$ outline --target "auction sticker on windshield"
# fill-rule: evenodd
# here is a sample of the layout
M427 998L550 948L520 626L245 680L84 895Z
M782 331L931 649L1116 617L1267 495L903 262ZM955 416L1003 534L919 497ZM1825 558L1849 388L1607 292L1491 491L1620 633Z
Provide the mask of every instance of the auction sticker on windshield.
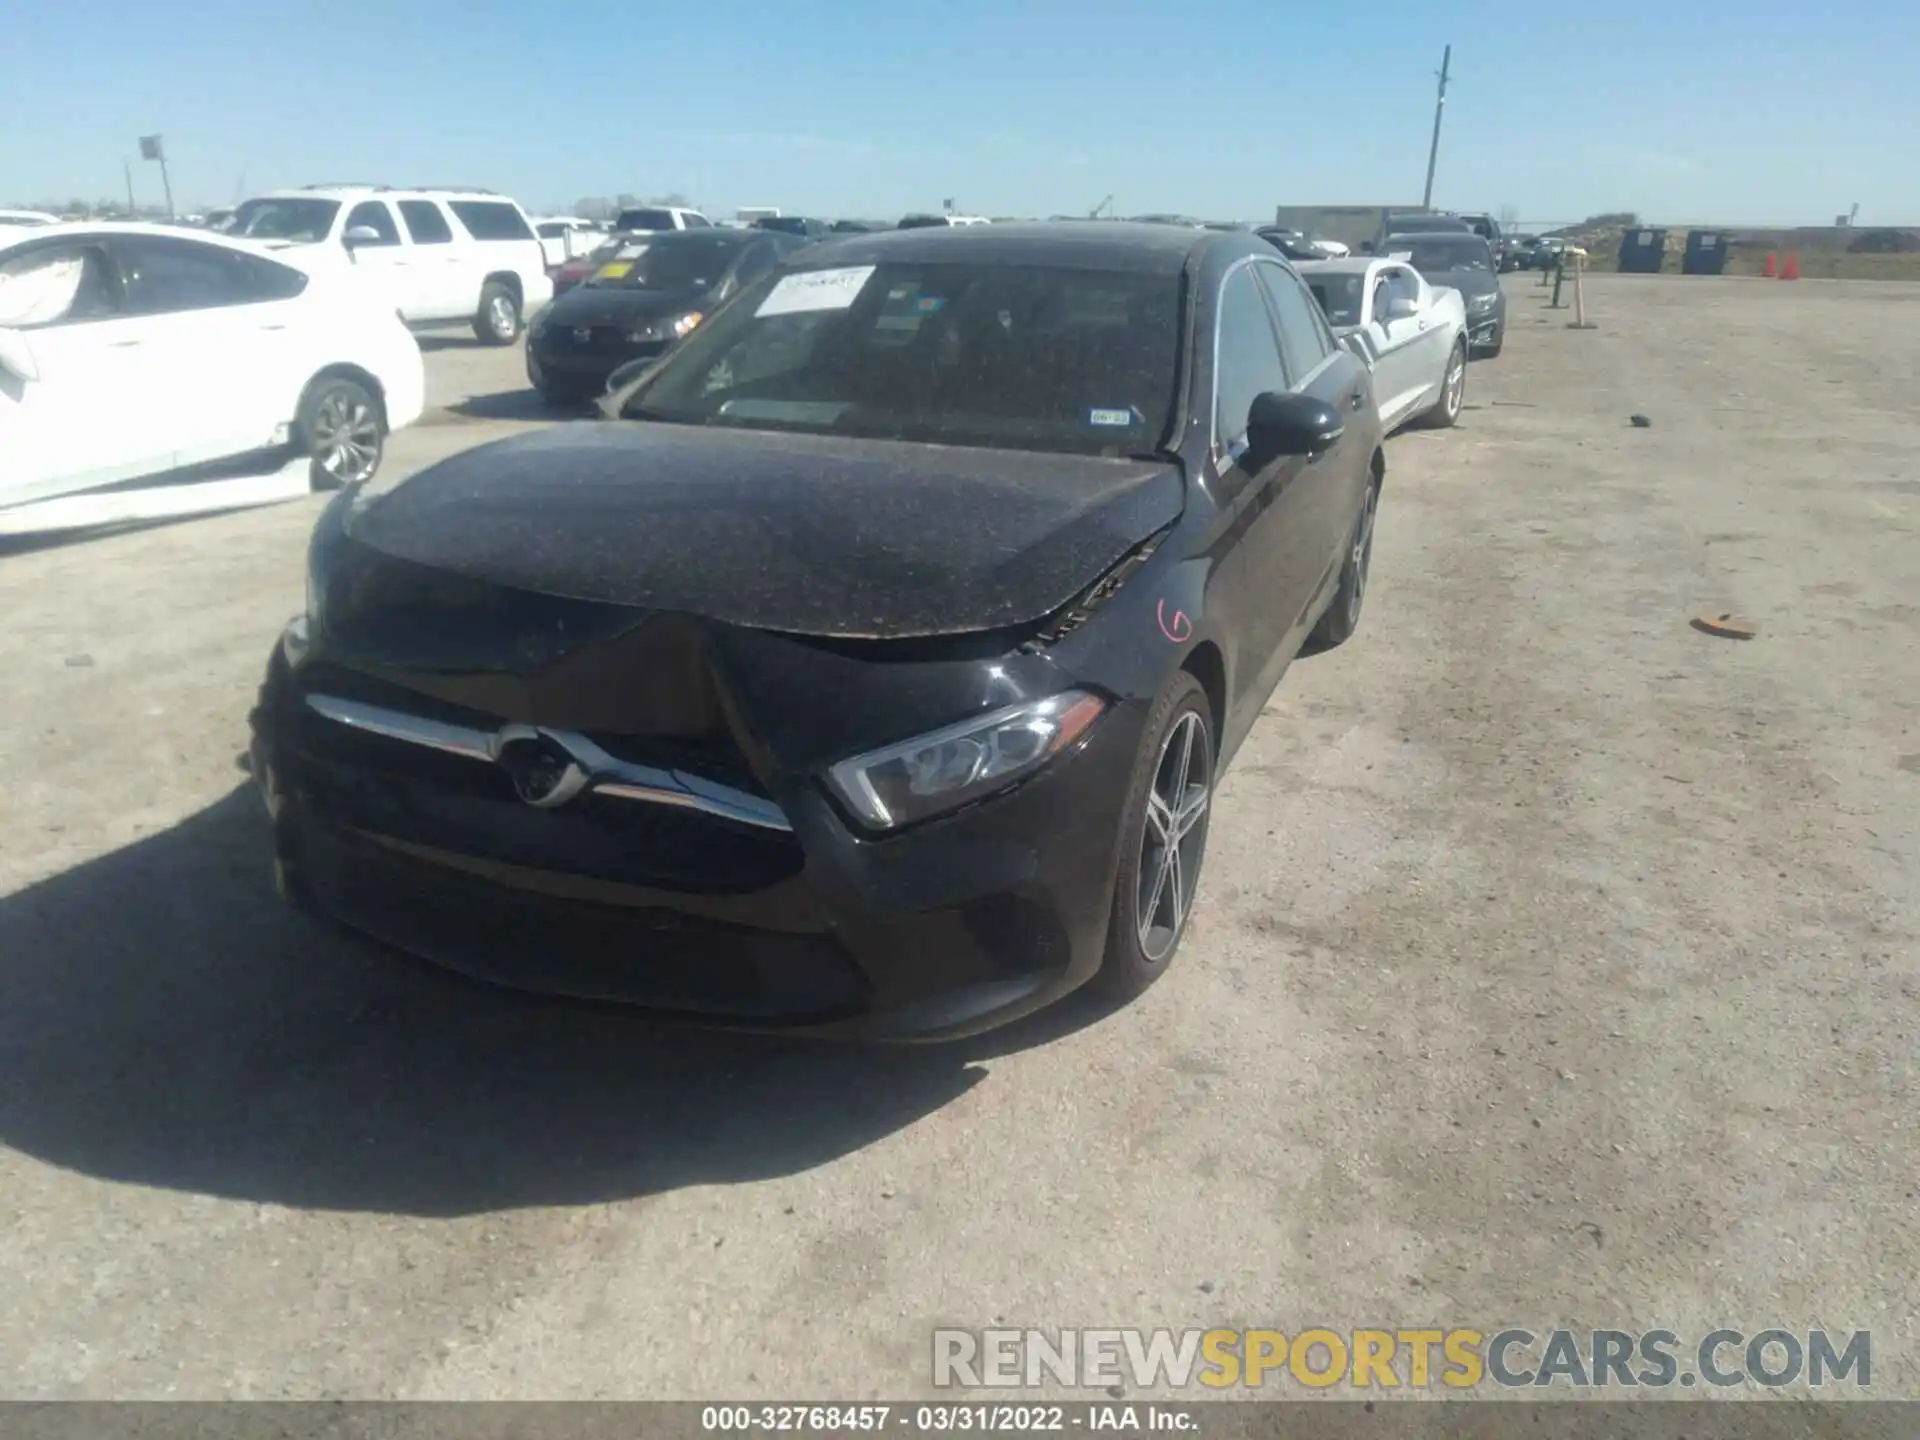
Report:
M755 313L761 316L850 308L875 271L876 266L869 265L798 273L783 277L762 302Z

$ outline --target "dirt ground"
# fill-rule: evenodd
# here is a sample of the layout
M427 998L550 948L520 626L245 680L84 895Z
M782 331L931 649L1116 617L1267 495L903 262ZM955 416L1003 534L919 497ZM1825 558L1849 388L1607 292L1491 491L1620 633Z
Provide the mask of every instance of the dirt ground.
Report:
M0 827L0 1392L13 1397L900 1397L927 1394L932 1326L1388 1326L1871 1329L1875 1395L1920 1397L1915 1055L1920 1023L1920 472L1915 469L1920 286L1596 277L1584 333L1519 275L1505 356L1472 368L1462 426L1393 439L1370 598L1355 641L1293 668L1220 791L1199 913L1175 972L1139 1003L1112 1014L1077 1006L961 1047L885 1052L715 1037L531 1003L453 981L297 920L271 894L263 819L238 766L253 687L280 624L300 606L308 503L0 555L3 823ZM392 447L406 466L534 422L516 356L450 341L429 355L436 412ZM1710 609L1757 621L1751 642L1707 637L1687 622Z

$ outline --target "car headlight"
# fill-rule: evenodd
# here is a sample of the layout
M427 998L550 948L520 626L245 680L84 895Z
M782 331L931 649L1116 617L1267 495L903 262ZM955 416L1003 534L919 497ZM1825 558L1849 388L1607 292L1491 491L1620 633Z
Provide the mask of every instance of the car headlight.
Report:
M1494 308L1498 297L1493 294L1489 293L1471 297L1468 306L1469 310L1475 313L1483 313Z
M298 668L308 652L311 643L309 617L304 613L291 618L283 629L280 639L280 648L289 667Z
M654 340L681 340L703 321L704 314L696 311L683 314L670 320L650 320L636 324L628 336L629 340L635 342Z
M1035 771L1074 744L1103 713L1107 702L1085 691L1067 691L1041 700L1012 706L837 763L827 773L832 789L862 821L875 828L894 829L982 798Z

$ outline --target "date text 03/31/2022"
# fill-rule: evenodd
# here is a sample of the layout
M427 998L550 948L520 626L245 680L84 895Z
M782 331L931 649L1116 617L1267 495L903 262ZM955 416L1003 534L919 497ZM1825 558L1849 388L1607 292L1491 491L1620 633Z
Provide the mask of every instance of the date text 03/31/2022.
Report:
M1069 1430L1193 1432L1198 1425L1191 1410L1167 1406L1093 1403L1072 1405L979 1403L922 1405L848 1404L705 1406L701 1413L702 1431L739 1433L780 1432L906 1431L913 1434L1043 1432L1064 1432Z

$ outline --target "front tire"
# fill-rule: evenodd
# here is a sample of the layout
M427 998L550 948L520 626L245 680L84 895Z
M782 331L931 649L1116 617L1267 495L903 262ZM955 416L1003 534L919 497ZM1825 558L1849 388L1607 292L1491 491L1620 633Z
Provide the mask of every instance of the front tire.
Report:
M499 281L489 281L483 287L474 323L475 336L484 344L503 346L512 344L521 334L522 320L520 302L509 287Z
M1122 823L1122 854L1116 877L1105 959L1092 985L1111 998L1124 1001L1143 993L1170 968L1191 914L1204 857L1217 752L1210 705L1203 687L1190 672L1177 671L1156 700L1135 765Z
M1370 478L1361 512L1356 520L1333 600L1316 625L1304 648L1311 653L1323 652L1345 643L1357 629L1366 592L1381 479L1377 473Z
M1437 403L1418 422L1428 428L1452 428L1457 422L1464 405L1464 385L1468 360L1468 343L1463 335L1451 350L1443 380L1442 395Z
M376 395L363 382L335 375L314 381L303 396L295 418L299 450L309 456L309 484L314 492L326 492L372 479L382 461L387 430L383 409Z

